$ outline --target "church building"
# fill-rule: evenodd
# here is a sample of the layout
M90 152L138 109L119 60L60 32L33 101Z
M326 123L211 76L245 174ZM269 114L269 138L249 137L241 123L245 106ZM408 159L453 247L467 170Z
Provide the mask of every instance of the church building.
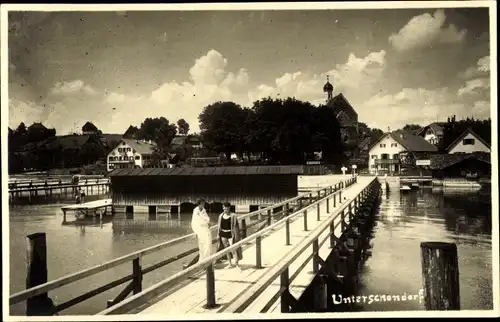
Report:
M337 96L333 96L333 85L329 82L329 78L327 75L327 81L323 88L326 98L326 105L334 110L340 126L342 139L348 150L347 157L355 157L359 139L358 114L341 92Z

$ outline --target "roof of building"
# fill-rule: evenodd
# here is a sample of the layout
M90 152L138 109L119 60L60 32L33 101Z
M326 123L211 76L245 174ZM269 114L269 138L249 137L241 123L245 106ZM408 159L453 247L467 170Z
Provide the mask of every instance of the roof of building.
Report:
M491 164L491 161L489 153L458 153L456 154L437 154L429 155L429 160L431 161L430 168L434 170L441 170L456 164L465 160L473 158L474 159Z
M97 131L98 129L92 122L88 121L82 126L82 131Z
M356 120L352 120L352 118L356 118L357 120L358 115L357 113L349 102L342 93L340 93L331 99L327 104L327 106L332 107L334 110L337 116L340 111L344 111L348 115L352 122L353 121L358 121Z
M450 144L446 150L446 151L450 151L451 150L458 145L463 138L467 135L470 134L472 135L490 149L490 145L482 138L474 132L469 128L461 134L454 142Z
M63 136L52 137L42 142L45 148L51 149L62 148L63 150L70 149L78 149L86 143L89 139L91 135L67 135Z
M419 129L417 133L416 134L420 135L424 133L427 128L429 128L438 136L442 136L444 133L444 127L446 123L447 122L434 122L430 124Z
M108 176L174 176L179 175L183 176L202 175L244 175L267 174L271 175L286 174L303 174L303 167L299 165L293 166L239 166L217 167L187 167L165 168L140 168L134 169L130 168L120 169L116 169L109 173Z
M138 153L141 154L152 154L156 145L154 142L150 143L143 141L132 139L123 139L123 138L119 141L121 142L123 141Z
M361 150L362 149L366 147L369 147L370 139L370 137L367 137L365 138L359 142L358 146Z
M28 129L32 129L36 128L43 129L47 129L42 123L38 122L34 122L33 124L28 127Z
M408 151L413 152L436 152L438 151L437 147L433 145L420 136L416 135L409 131L399 130L387 133L380 138L370 146L370 150L372 148L379 142L388 135L389 135L398 143L402 146Z

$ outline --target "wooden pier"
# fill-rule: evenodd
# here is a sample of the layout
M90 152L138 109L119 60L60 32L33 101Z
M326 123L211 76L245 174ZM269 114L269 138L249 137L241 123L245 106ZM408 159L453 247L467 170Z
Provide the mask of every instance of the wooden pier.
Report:
M77 204L67 205L60 208L63 212L63 224L67 223L67 212L73 212L77 220L81 220L90 217L96 218L99 216L100 221L103 221L103 216L107 215L111 215L113 212L113 204L111 199L103 199L105 200L100 200Z
M236 301L239 294L268 274L279 264L286 264L286 271L290 273L293 266L288 260L292 256L293 261L304 255L306 260L303 264L301 260L296 261L302 270L314 258L313 272L292 273L287 283L291 291L296 284L299 290L315 273L320 262L315 256L324 256L328 245L345 244L346 232L350 230L357 213L362 213L364 201L378 182L375 177L353 177L341 182L333 183L329 186L294 197L266 208L238 216L242 237L241 241L209 257L201 262L189 265L183 270L148 288L143 291L143 275L197 253L198 249L193 248L144 268L141 258L148 255L197 238L193 233L110 261L30 288L10 296L9 305L16 304L58 288L125 264L132 265L131 274L113 281L61 303L55 303L55 312L60 312L90 298L126 283L128 284L115 298L108 301L107 307L100 315L138 313L166 314L170 313L227 312L228 305ZM216 270L218 263L226 258L227 254L240 247L243 249L242 271L235 269ZM250 228L254 228L256 233L246 235ZM312 246L314 254L304 252ZM263 296L269 300L274 297L268 294ZM71 205L69 209L78 209L78 205ZM217 226L211 226L212 231L216 232ZM330 242L323 240L324 235ZM269 285L263 289L272 289Z
M68 182L45 182L43 183L39 182L33 183L33 182L18 184L9 184L9 201L12 202L26 197L30 203L37 197L42 197L45 199L51 200L55 198L73 198L76 192L81 188L86 195L102 195L109 194L109 179L105 178L103 179L93 179L85 180L79 184L75 184Z

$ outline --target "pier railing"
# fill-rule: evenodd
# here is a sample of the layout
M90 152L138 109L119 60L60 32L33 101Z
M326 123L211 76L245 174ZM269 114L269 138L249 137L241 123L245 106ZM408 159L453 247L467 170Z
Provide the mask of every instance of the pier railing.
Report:
M340 280L339 276L345 276L347 272L336 272L333 267L328 267L325 259L320 257L319 251L324 244L329 242L329 246L332 250L336 247L348 254L352 252L349 248L349 234L359 235L359 230L354 228L354 221L359 213L365 201L374 189L374 185L379 184L375 177L356 197L348 199L340 208L336 210L303 240L285 255L249 288L227 307L224 312L231 313L241 313L249 306L272 284L279 278L280 287L278 292L272 297L266 306L274 302L280 297L281 313L289 313L292 306L298 306L298 299L291 295L289 291L291 283L298 276L308 263L312 260L312 270L313 274L318 274L321 268L325 268L329 273L329 277L335 280ZM294 272L290 272L290 266L302 256L304 252L311 249L312 245L312 253L300 262L298 269ZM347 261L347 257L339 257L336 259ZM340 226L340 233L335 233L336 229Z
M290 246L291 222L302 217L304 221L304 228L307 229L308 211L312 208L316 208L318 220L320 216L320 205L325 202L329 213L330 201L333 201L333 206L342 202L342 188L353 185L358 180L354 177L337 186L338 190L332 186L318 190L316 193L318 197L313 202L298 210L288 215L290 202L303 199L300 196L270 207L268 208L273 208L281 206L285 206L285 217L272 224L213 255L178 273L150 287L139 294L136 294L109 308L99 313L100 315L119 314L126 314L138 309L152 300L163 294L170 289L179 284L187 281L191 278L205 272L207 277L207 297L206 308L215 307L215 283L214 266L217 261L224 258L230 253L249 244L256 244L256 268L262 268L262 250L261 245L262 239L274 231L285 227L285 244Z
M107 262L30 288L11 295L9 299L9 306L46 294L51 291L132 261L132 274L128 275L80 295L63 303L58 304L51 308L49 314L55 314L127 282L131 281L115 299L108 301L107 306L112 307L125 300L130 293L137 294L142 292L142 283L143 275L186 257L197 252L198 248L193 248L144 268L141 263L141 258L164 249L196 238L196 234L192 233L112 260ZM262 209L242 215L237 217L241 222L242 237L241 241L209 258L211 261L205 260L200 263L191 266L163 282L171 286L171 281L187 280L191 276L205 269L213 278L213 266L214 262L223 258L230 252L249 243L259 243L265 234L286 225L287 229L287 241L289 245L291 220L302 214L307 221L307 209L316 206L319 214L319 203L327 200L327 207L331 198L335 205L337 196L340 203L342 199L342 189L357 183L355 176L345 181L298 196ZM247 237L246 233L247 229L255 225L262 225L257 232ZM278 215L287 216L273 224L273 218ZM258 220L248 225L246 221L258 215ZM291 206L299 210L290 215ZM125 306L118 307L118 311L129 306L128 301ZM217 230L218 225L210 227L211 231ZM274 214L274 210L284 209ZM150 295L156 292L145 293ZM178 279L179 273L182 278Z

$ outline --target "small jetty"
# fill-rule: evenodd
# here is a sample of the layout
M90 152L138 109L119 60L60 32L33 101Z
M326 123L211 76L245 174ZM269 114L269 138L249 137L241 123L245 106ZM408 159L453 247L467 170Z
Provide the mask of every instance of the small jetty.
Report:
M91 217L97 218L98 215L101 221L104 215L111 215L113 212L113 206L112 199L102 199L104 200L99 200L77 204L66 205L60 208L63 212L63 224L67 223L67 212L72 210L77 220L82 220L86 218Z

